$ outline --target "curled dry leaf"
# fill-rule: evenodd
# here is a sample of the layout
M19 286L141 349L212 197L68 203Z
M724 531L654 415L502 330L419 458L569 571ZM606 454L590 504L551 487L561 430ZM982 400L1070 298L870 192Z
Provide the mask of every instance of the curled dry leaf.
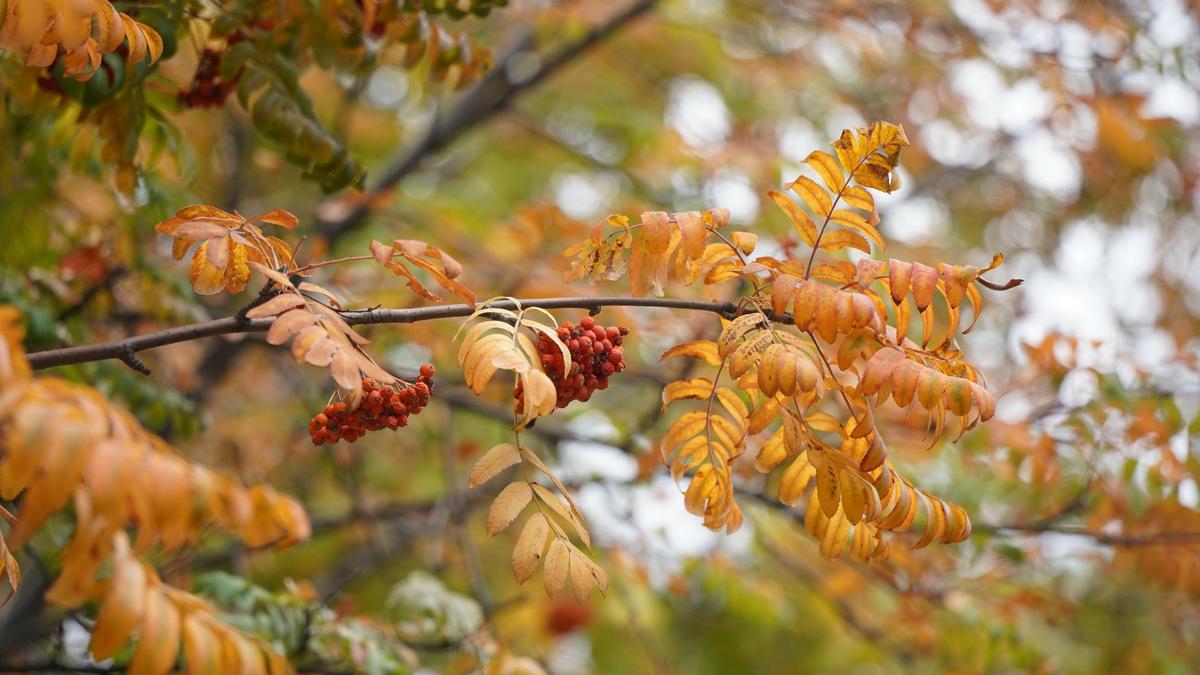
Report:
M649 212L641 214L639 224L633 225L627 216L614 214L594 229L589 239L568 248L563 255L571 261L567 280L586 278L615 280L628 272L633 296L642 296L649 293L662 297L669 274L673 271L677 278L691 284L702 278L706 285L738 277L744 268L740 257L753 249L757 236L743 232L733 232L732 246L724 241L709 243L719 228L728 226L730 215L726 208L677 213Z
M732 462L745 450L748 410L734 390L724 387L716 387L706 378L697 379L669 384L663 396L664 405L678 400L695 399L707 401L705 409L687 411L672 423L663 437L660 448L673 477L678 482L685 474L692 473L684 498L689 512L703 517L705 526L711 529L725 528L730 534L740 528L743 518L741 510L734 500Z
M922 344L927 345L931 343L934 320L933 300L936 293L944 299L947 309L946 333L941 343L949 343L959 331L961 312L964 301L970 302L973 317L963 334L970 332L981 314L984 304L980 286L1003 290L1020 285L1022 280L1014 279L1004 286L989 285L981 276L997 267L1003 262L1003 256L997 253L988 266L981 268L970 265L949 265L941 262L936 269L918 262L910 262L893 259L887 261L868 259L859 261L852 277L843 282L854 287L871 298L881 315L887 316L887 303L892 306L897 316L896 326L898 334L907 335L910 311L908 299L911 293L911 304L922 317L923 325ZM871 288L875 282L881 282L886 292L878 293Z
M246 288L254 263L273 270L289 269L292 265L292 252L289 245L277 237L265 235L259 227L243 216L206 205L193 205L180 210L174 215L156 226L155 231L174 238L172 251L176 260L181 260L194 248L189 268L189 279L194 290L201 295L212 295L224 290L236 294ZM255 217L261 222L284 227L294 227L295 217L282 209Z
M776 278L771 293L772 310L778 315L791 309L795 325L802 330L814 332L827 342L833 342L839 334L845 334L864 327L881 332L884 324L882 317L869 297L864 294L841 290L819 282L784 274Z
M990 419L995 411L995 399L985 388L971 379L946 374L907 356L903 350L891 347L884 347L875 353L865 365L859 389L865 396L875 396L880 404L889 397L899 406L904 408L916 403L929 412L939 433L944 424L944 416L947 411L963 419L963 432L978 422ZM977 411L975 417L970 419L971 410Z
M136 638L137 642L128 672L143 675L158 675L171 672L179 658L180 646L189 672L256 673L293 673L288 661L263 640L246 634L222 622L205 600L163 583L154 570L133 554L123 532L112 536L112 571L108 583L96 589L102 605L89 643L92 655L97 660L109 658Z
M76 526L63 556L63 567L46 597L61 606L76 607L87 599L97 583L96 576L111 552L112 536L135 524L139 549L157 543L167 552L198 542L202 530L211 524L241 537L250 546L284 545L309 537L310 523L298 503L262 485L246 490L227 478L179 457L163 440L145 430L129 413L111 404L95 389L56 378L25 379L13 368L0 396L0 445L6 449L0 459L0 499L12 500L21 494L20 518L16 518L3 551L23 545L49 517L73 502ZM13 312L0 307L0 330L6 338L0 350L10 363L25 362L18 335L7 321ZM12 583L19 577L9 555L0 552L0 562Z
M469 305L475 305L476 295L455 279L463 272L462 265L445 252L427 243L415 240L397 239L389 246L373 240L369 246L374 260L398 276L404 278L409 288L422 297L431 301L440 302L442 298L428 290L406 265L396 257L427 272L441 288L453 293Z
M318 367L327 367L339 387L356 391L365 378L385 384L397 382L396 378L378 365L362 348L368 341L354 331L334 308L321 303L310 302L300 291L304 284L294 288L289 285L288 289L247 312L247 318L277 317L267 332L267 342L276 346L292 340L292 353L297 362L305 362ZM317 289L318 293L336 302L336 298L323 289L309 284L307 290Z
M144 60L155 63L163 53L163 39L154 29L117 10L106 0L81 0L74 2L47 2L43 0L10 0L1 7L5 14L0 19L0 49L18 54L29 67L48 67L61 57L63 76L86 82L99 70L102 55L114 52L127 45L127 61L131 63Z
M476 395L481 394L498 369L515 373L524 394L517 428L523 428L537 418L553 412L557 404L557 392L553 383L544 371L541 355L531 335L535 338L540 331L566 352L565 346L554 331L547 326L525 318L524 314L485 306L470 315L458 332L462 337L457 359L463 371L466 384Z

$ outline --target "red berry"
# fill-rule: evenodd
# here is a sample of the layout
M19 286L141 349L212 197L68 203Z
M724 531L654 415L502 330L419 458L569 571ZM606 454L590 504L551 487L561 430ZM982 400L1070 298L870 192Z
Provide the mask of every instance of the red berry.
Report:
M391 386L384 386L373 380L363 380L361 402L356 409L350 410L344 400L326 406L323 411L309 420L309 431L312 441L316 446L340 441L354 442L370 431L376 431L386 428L395 429L406 424L409 415L418 412L428 402L432 388L433 365L423 364L418 382L398 391Z
M567 349L570 362L565 364L561 346L544 334L539 334L535 346L540 354L541 365L556 387L556 406L565 407L574 401L587 401L595 391L607 388L609 376L624 369L623 351L620 347L621 336L628 333L627 328L598 326L592 316L585 316L577 326L569 322L562 322L557 329L557 335ZM522 412L525 401L522 382L513 389L518 415Z

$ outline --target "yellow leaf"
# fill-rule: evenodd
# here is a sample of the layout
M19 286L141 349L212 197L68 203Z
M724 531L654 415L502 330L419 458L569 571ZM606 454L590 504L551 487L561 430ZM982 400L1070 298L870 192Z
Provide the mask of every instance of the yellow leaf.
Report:
M506 443L491 448L474 466L468 480L468 486L474 488L487 482L507 468L520 463L521 459L519 450L515 445Z
M793 507L798 502L804 490L816 474L816 470L809 461L806 453L802 453L795 458L781 476L778 494L778 499L783 503Z
M741 338L750 331L766 327L770 324L763 314L756 312L742 315L729 322L724 328L717 341L719 355L724 358L733 352Z
M678 446L687 439L701 432L707 424L707 416L705 412L700 410L694 410L683 414L670 425L663 437L662 443L663 447L669 450Z
M818 247L821 250L840 250L846 248L853 248L867 253L871 252L870 245L865 238L853 232L846 230L828 230L821 238Z
M223 267L218 267L209 261L208 249L211 242L221 242L219 246L227 246L224 239L204 241L197 247L190 264L189 277L194 290L200 295L212 295L220 292L224 287L225 280Z
M546 546L546 540L550 533L550 526L545 515L539 512L531 515L524 526L518 538L512 554L512 569L517 582L521 585L532 576L541 562Z
M854 207L870 213L875 213L875 203L873 198L867 190L859 186L851 185L846 188L842 195L842 200Z
M735 391L726 387L717 387L714 393L721 403L723 408L736 420L737 424L744 429L746 421L750 417L750 412L744 402Z
M294 215L288 211L280 208L276 208L266 213L248 218L249 221L266 223L289 229L294 229L299 223L299 219Z
M667 350L661 355L660 360L678 356L685 356L697 359L713 366L721 365L721 358L716 343L708 340L697 340L676 345Z
M755 459L755 469L761 473L769 473L778 467L789 456L783 440L783 431L782 427L774 432L760 448Z
M877 229L872 225L867 223L866 219L856 212L844 209L839 209L834 211L830 217L830 221L841 226L849 228L869 239L881 250L885 247L884 242Z
M109 591L101 607L91 638L90 648L95 659L100 660L108 658L130 641L133 632L141 624L147 595L147 574L141 563L130 556L127 549L119 549L114 557L114 573L109 585Z
M943 539L946 534L947 516L944 503L939 499L927 496L923 493L918 493L926 508L928 519L925 531L922 536L914 545L914 549L922 548L936 541Z
M672 402L685 399L707 399L713 393L713 382L707 378L700 377L689 380L683 380L671 382L666 385L662 394L663 408Z
M817 216L822 218L828 215L833 209L832 201L828 193L815 182L804 176L796 177L794 182L789 185L789 189L799 196L802 200Z
M784 194L776 191L769 191L768 195L792 222L801 239L809 246L814 246L817 239L817 229L811 218L794 202Z
M829 523L820 542L820 553L823 557L832 559L841 555L849 539L850 523L842 513L838 512L830 517Z
M854 170L863 158L864 154L860 138L847 128L833 144L837 156L843 167L849 170Z
M730 356L728 362L730 375L734 377L740 377L755 366L760 354L771 342L771 332L763 330L744 341Z
M566 541L561 538L555 538L551 543L545 558L543 580L545 590L548 596L552 598L560 597L565 587L568 575L570 563L570 550Z
M185 660L185 674L190 675L219 675L221 671L221 645L219 639L200 617L203 615L192 613L186 613L183 619L183 629Z
M816 483L818 497L822 511L828 517L832 517L838 511L841 500L837 472L829 462L823 462L816 469Z
M836 159L824 151L814 151L805 160L820 176L830 192L836 194L840 192L845 182L844 174Z
M533 493L529 483L524 481L517 481L509 484L497 495L489 510L486 529L489 535L493 536L506 529L532 499Z
M129 666L129 675L164 675L172 669L176 661L180 640L181 621L179 611L163 594L156 592L146 593L144 613L141 625L140 638Z

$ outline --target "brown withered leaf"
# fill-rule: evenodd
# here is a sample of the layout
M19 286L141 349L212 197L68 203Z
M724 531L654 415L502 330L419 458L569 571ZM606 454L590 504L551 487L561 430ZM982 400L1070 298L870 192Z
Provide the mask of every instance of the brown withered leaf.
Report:
M287 243L276 237L265 235L262 230L240 214L232 213L207 205L193 205L180 210L173 216L155 226L155 231L173 238L173 254L176 260L181 260L194 248L188 274L193 290L202 295L212 295L224 290L237 294L245 288L256 265L275 270L288 269L293 266L292 251ZM286 227L294 227L295 217L280 208L256 218L261 222Z
M131 63L147 59L151 65L161 57L163 50L163 39L153 28L117 10L106 0L87 0L79 2L36 2L8 3L7 15L0 18L3 28L0 32L0 48L17 54L28 67L46 67L52 65L60 55L63 68L62 76L87 81L99 71L102 54L116 52L121 46L126 46L126 60Z
M589 239L569 247L563 255L571 261L567 280L586 278L615 280L628 273L632 294L639 297L648 294L662 296L670 273L690 285L703 278L705 284L717 283L741 275L741 261L730 260L752 249L755 238L748 233L733 233L733 248L715 235L718 229L728 225L731 216L726 208L672 213L654 211L641 213L639 224L633 226L627 216L615 213L594 229ZM708 243L710 238L717 238L718 242Z
M91 639L91 655L97 659L108 658L138 636L138 642L128 672L143 675L165 675L173 670L182 650L188 672L221 672L255 674L294 672L285 658L263 640L245 633L221 621L214 610L204 599L163 583L155 571L133 554L123 532L113 536L112 573L107 583L97 587L96 594L101 598L101 607Z
M524 407L519 412L518 429L526 427L537 418L554 412L557 401L557 393L553 383L544 372L540 355L530 335L545 334L565 353L566 349L556 333L543 324L526 318L525 313L490 307L482 306L465 320L456 338L461 334L462 338L457 357L458 363L462 367L466 384L477 395L481 393L498 370L508 370L515 374L524 391Z
M375 240L370 241L370 249L374 260L397 275L405 279L409 288L422 297L435 302L441 302L441 297L433 293L402 263L396 260L397 256L428 273L440 287L456 295L468 305L475 305L476 295L455 279L463 272L463 266L448 254L427 243L415 240L398 239L394 241L390 247Z
M880 403L889 395L900 408L905 408L915 401L935 419L939 433L945 414L949 412L961 418L963 433L978 422L990 419L995 411L995 399L981 384L970 379L940 372L934 367L908 357L903 350L892 347L884 347L875 353L864 367L859 389L866 396L879 395ZM969 417L972 410L976 411L974 418Z
M266 333L268 343L279 346L292 338L292 353L297 362L305 362L318 367L327 368L338 385L348 390L357 390L363 379L369 378L385 384L395 382L396 378L375 363L361 348L368 342L350 327L336 310L323 304L311 302L300 293L301 288L309 293L322 292L335 304L337 299L330 293L312 284L301 283L298 287L291 287L289 282L285 291L246 312L246 316L251 319L277 317Z

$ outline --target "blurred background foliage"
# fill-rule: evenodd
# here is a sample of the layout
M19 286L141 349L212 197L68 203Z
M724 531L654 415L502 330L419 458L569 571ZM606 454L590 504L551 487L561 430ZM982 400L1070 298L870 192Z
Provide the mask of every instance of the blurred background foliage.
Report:
M821 559L795 513L768 500L747 503L747 527L732 538L707 532L687 512L657 459L659 387L680 373L657 359L667 345L715 334L715 318L663 310L604 310L606 323L629 326L628 373L592 400L541 422L534 435L578 496L611 579L609 596L580 606L513 583L506 538L487 539L479 510L489 499L465 490L465 473L481 451L507 438L506 391L478 401L465 392L453 367L452 321L368 329L381 365L406 374L428 359L440 368L434 405L408 428L348 445L313 448L304 426L329 396L327 376L252 337L185 343L145 354L150 378L109 362L59 368L58 374L94 385L197 461L248 481L264 480L304 501L314 522L314 539L284 552L248 552L217 536L189 554L158 561L166 578L213 598L238 625L258 631L307 660L356 671L531 672L1194 672L1200 665L1200 338L1200 32L1194 7L1181 2L705 0L319 3L238 1L113 3L164 36L163 57L154 65L105 56L102 72L80 84L10 53L0 59L0 300L23 310L29 351L93 342L229 314L251 297L197 298L151 226L190 202L255 213L281 207L300 215L301 261L366 253L370 239L428 240L465 262L464 282L484 296L538 297L612 291L565 284L560 253L607 213L728 207L735 225L759 232L767 252L799 244L764 195L798 175L804 158L846 128L880 118L903 124L912 143L900 162L905 187L879 202L890 257L983 265L999 250L1024 287L1000 296L963 345L999 399L998 418L934 452L923 449L919 429L898 429L892 456L923 485L968 508L975 534L959 545L910 552L899 537L889 561L868 566ZM76 639L88 620L59 614L39 601L70 528L66 519L34 540L21 594L0 612L0 662L88 663ZM413 305L413 294L369 266L340 266L324 282L360 307Z

